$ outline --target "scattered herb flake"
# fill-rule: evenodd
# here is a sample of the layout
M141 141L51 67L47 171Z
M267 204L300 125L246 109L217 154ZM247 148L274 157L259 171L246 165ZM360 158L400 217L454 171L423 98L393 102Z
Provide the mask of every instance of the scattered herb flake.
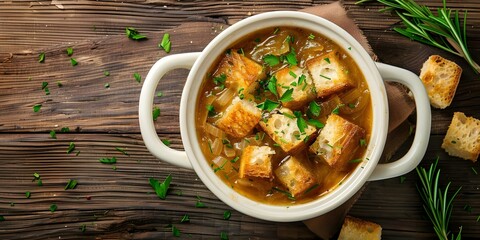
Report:
M279 56L278 58L277 56L270 54L264 56L263 60L268 66L273 67L279 64L280 62Z
M139 33L135 28L131 27L126 27L125 32L127 37L134 40L141 40L146 39L148 38L144 35L139 34Z
M73 189L75 188L78 183L77 180L71 179L69 179L65 187L64 186L64 190Z
M38 62L40 63L44 63L45 59L45 54L46 53L42 52L39 54L39 58Z
M158 91L156 95L158 96L156 97L162 97L163 96L163 92L159 91L159 93Z
M57 209L57 205L55 204L51 204L49 208L52 213L56 211Z
M290 66L296 66L298 64L295 51L292 48L292 51L288 53L285 57L286 57L285 59Z
M472 211L472 207L470 205L466 204L464 207L464 210L468 212L469 213L473 212Z
M160 115L160 113L161 113L159 108L155 106L153 109L152 113L153 119L153 121L156 121Z
M297 78L297 74L296 76L295 72L291 71L289 71L289 75L296 79Z
M359 143L361 147L367 146L366 145L366 141L363 137L362 139L360 139Z
M57 139L55 130L51 130L50 133L49 132L51 138L53 139Z
M268 90L273 94L278 97L277 86L277 80L275 76L272 76L268 81L267 86Z
M40 89L44 90L48 85L48 82L42 82L42 88Z
M197 200L195 206L197 208L206 208L206 205L202 202L201 201L200 195L199 197L197 194L196 198L197 196Z
M15 203L14 202L10 202L10 206L13 207L15 206Z
M110 72L106 70L104 72L104 76L110 76Z
M363 160L359 158L360 159L353 159L348 162L350 163L359 163L363 161Z
M170 146L171 145L171 141L167 139L162 139L162 141L166 146Z
M66 50L67 55L69 56L73 55L73 48L72 47L68 47Z
M344 106L344 104L340 104L336 106L332 111L333 114L337 114L338 116L340 109L340 108Z
M478 174L477 170L473 167L471 168L475 175L479 175Z
M188 214L185 214L180 221L181 223L190 222L190 219Z
M116 150L127 156L130 156L124 149L119 147L115 147L115 151Z
M329 58L324 58L324 59L329 65L331 63Z
M176 227L173 225L172 226L172 232L173 236L178 237L180 237L180 230Z
M43 186L43 183L41 179L38 179L37 185L39 186Z
M109 88L110 86L110 84L109 83L105 83L104 86L105 88Z
M321 112L321 108L319 104L317 102L313 101L309 103L309 107L308 109L309 113L310 113L314 116L318 117L319 116Z
M75 60L77 59L71 58L70 57L71 65L74 66L78 65L78 62Z
M231 211L227 210L225 212L224 210L223 217L224 220L229 220L231 216Z
M331 78L327 76L320 74L320 77L322 77L328 80L331 80Z
M172 178L169 174L163 182L159 182L159 181L153 178L149 178L149 182L152 187L155 191L156 195L161 199L163 200L167 198L166 197Z
M109 158L105 157L106 158L100 158L99 161L100 162L104 164L115 164L117 161L116 157Z
M5 221L5 220L4 216L0 215L0 221Z
M39 112L40 108L41 110L42 104L37 104L33 106L33 111L35 112Z
M80 229L81 232L85 232L86 230L86 224L82 224L79 229Z
M139 73L135 72L133 75L134 79L139 83L141 83L141 75Z
M166 53L169 53L171 49L171 47L170 34L166 33L165 33L162 38L162 40L158 45L158 47L164 50L165 50Z
M302 134L305 133L305 129L309 127L308 126L306 122L302 116L302 113L299 111L295 111L294 114L297 119L297 125L299 129Z
M64 133L69 132L70 132L70 131L69 127L65 127L61 128L60 132Z
M280 103L272 101L268 99L266 99L265 102L263 102L257 105L257 107L261 109L261 110L265 110L269 112L273 110L278 107L279 107Z
M223 73L213 78L213 80L214 84L220 87L220 89L224 89L225 88L225 84L226 80L227 77L225 73Z
M209 104L211 105L207 105L206 108L208 112L208 116L211 117L215 116L216 114L215 110L213 105Z
M61 81L57 81L57 85L58 87L62 87L63 85Z
M223 240L228 240L229 238L227 233L225 232L221 232L220 235L220 239Z
M315 39L315 35L311 33L310 33L308 37L310 40L314 40Z
M31 192L29 191L28 190L25 194L25 195L28 200L31 196Z
M50 92L48 87L47 88L46 86L44 90L46 95L50 95Z
M292 93L293 95L293 90L295 89L291 88L289 89L281 96L279 100L283 103L289 102L293 100Z
M315 126L315 127L320 129L324 127L325 125L325 124L316 119L310 119L306 122L308 122L308 124Z
M67 154L69 154L74 151L75 147L75 143L74 142L70 142L69 146L67 150Z
M287 196L287 198L291 200L295 200L295 199L291 193L287 191L274 187L271 189L279 192Z

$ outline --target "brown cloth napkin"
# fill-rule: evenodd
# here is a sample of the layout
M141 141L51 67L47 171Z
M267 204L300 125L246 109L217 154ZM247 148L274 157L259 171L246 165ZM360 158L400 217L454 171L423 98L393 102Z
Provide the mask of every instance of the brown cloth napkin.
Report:
M389 135L387 138L387 143L381 161L387 161L393 154L403 143L408 137L408 131L403 130L410 127L406 120L412 113L415 107L413 102L403 87L397 84L387 83L386 88L389 104ZM347 12L340 2L335 2L330 4L321 5L304 9L301 11L320 16L338 25L352 35L367 51L375 61L376 57L362 32L351 18L347 17ZM360 196L365 187L365 186L350 199L342 205L328 213L318 217L304 221L304 224L319 237L323 239L329 239L338 233L346 215L355 202Z

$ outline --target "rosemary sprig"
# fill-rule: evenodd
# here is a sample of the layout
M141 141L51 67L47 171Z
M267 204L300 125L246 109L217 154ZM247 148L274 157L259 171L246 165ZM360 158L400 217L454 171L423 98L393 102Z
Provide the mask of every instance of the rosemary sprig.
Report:
M422 167L417 167L416 170L421 182L421 186L417 185L417 189L423 201L423 206L433 225L435 231L440 240L444 240L453 239L460 240L462 228L461 226L457 236L449 231L448 227L452 211L453 201L460 191L461 187L450 196L448 196L448 193L451 182L446 185L445 190L442 190L439 186L440 170L437 171L438 157L435 162L431 164L428 170ZM451 234L451 238L447 237Z
M460 23L460 15L458 10L454 11L446 7L446 0L443 0L443 8L438 8L435 15L427 6L419 5L413 0L376 0L388 7L380 11L384 11L393 10L401 19L406 28L394 28L395 31L413 40L436 47L461 57L465 59L477 75L480 71L480 65L474 61L467 47L466 23L467 17L466 9L463 14L463 24ZM371 0L360 0L355 3L358 4L373 1Z

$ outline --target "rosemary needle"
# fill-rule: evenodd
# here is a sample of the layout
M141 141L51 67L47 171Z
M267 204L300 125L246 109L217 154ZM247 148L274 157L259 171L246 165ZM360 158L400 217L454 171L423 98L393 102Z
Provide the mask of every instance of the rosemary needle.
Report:
M443 0L443 7L437 9L437 14L434 14L427 6L419 5L413 0L376 0L388 7L382 11L390 10L394 11L401 19L406 28L394 28L395 31L413 40L436 47L461 57L465 59L477 75L480 71L480 65L474 61L467 47L466 22L467 18L467 10L463 14L463 24L460 23L460 15L458 10L454 11L446 7L446 0ZM368 2L373 0L360 0L355 3L358 4Z

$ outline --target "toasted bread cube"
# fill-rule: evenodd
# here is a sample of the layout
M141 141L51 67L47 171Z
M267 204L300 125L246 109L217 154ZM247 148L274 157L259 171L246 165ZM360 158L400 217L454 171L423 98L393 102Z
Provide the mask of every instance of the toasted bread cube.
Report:
M304 192L315 185L316 183L313 173L306 167L301 162L300 157L296 156L292 156L275 170L275 175L278 180L286 187L287 187L292 196L295 196Z
M314 84L317 95L320 98L324 98L332 94L340 92L348 89L355 86L354 84L348 76L346 72L348 72L338 55L338 52L331 52L324 55L308 60L306 64Z
M256 107L252 102L245 100L241 100L238 96L232 100L231 105L227 107L227 108L223 114L215 123L216 126L222 130L227 134L237 138L244 137L249 133L250 133L260 120L261 118L261 110Z
M288 102L282 102L283 106L290 109L297 109L301 108L306 104L316 98L315 91L312 82L311 78L307 71L303 69L296 66L286 67L280 70L274 75L277 80L277 91L280 97L281 96L290 89L293 89L292 96L293 100Z
M476 162L480 153L480 120L476 119L472 117L467 117L464 113L460 112L455 112L452 120L445 137L443 141L442 148L444 148L449 155L458 157Z
M243 178L247 176L251 177L270 178L273 176L272 172L272 168L271 159L273 154L276 152L268 146L255 146L251 145L246 147L243 151L240 161L239 177Z
M426 89L432 106L436 108L444 109L450 105L454 97L462 72L462 68L455 63L437 55L431 55L423 65L421 70L420 77Z
M368 221L356 218L347 215L343 224L339 235L338 240L356 240L360 239L365 240L380 240L382 232L382 227L375 223Z
M284 108L278 113L274 113L264 120L260 121L259 124L264 131L269 135L271 139L275 141L285 152L290 153L294 153L300 150L306 146L306 142L310 139L312 139L312 135L316 133L316 128L308 124L303 133L302 134L297 124L297 119L294 115L291 110Z
M225 85L227 87L233 88L237 91L243 88L245 92L250 92L254 90L258 84L256 82L261 79L265 78L266 75L261 65L245 56L242 54L237 53L237 50L232 49L221 61L217 70L213 76L216 77L220 76L223 74L226 76Z
M331 167L342 170L346 164L353 159L354 154L360 144L360 139L364 138L365 134L365 130L355 124L348 121L336 114L330 114L326 122L324 127L320 132L315 142L310 146L309 150L327 162Z

